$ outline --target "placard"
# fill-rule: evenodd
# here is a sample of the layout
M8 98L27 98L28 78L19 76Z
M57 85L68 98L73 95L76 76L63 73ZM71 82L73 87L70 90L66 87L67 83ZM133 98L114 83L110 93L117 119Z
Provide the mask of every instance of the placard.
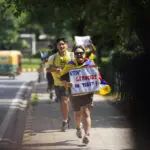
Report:
M75 41L77 46L86 46L90 45L90 36L75 36Z
M88 67L86 68L77 69L71 70L69 72L70 82L74 84L73 85L71 88L71 94L74 95L81 95L81 94L94 92L99 90L100 88L99 83L100 85L100 81L98 77L98 68L96 67Z

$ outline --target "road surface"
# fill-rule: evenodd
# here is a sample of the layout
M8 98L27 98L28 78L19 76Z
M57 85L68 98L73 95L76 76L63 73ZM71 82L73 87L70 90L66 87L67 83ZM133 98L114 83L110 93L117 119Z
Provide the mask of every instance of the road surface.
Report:
M21 97L20 95L25 91L27 87L26 84L30 82L31 81L37 81L38 74L35 72L28 72L24 73L20 74L22 75L15 77L17 78L13 80L8 77L6 77L0 76L0 139L1 141L6 131L5 130L9 131L7 127L10 125L10 119L12 119L11 115L12 116L14 112L14 111L17 107L18 102L22 101Z

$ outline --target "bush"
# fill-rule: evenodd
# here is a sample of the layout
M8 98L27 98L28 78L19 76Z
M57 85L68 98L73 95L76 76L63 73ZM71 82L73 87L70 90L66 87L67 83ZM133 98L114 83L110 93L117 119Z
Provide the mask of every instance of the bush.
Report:
M112 64L115 70L115 71L120 72L125 72L129 64L137 55L137 54L136 52L128 51L117 51L113 53L112 58Z
M37 65L41 64L41 59L35 58L22 58L22 65L27 64L27 65L31 65L32 64Z
M40 65L30 64L24 64L23 63L22 68L28 68L35 69L39 69Z
M39 58L40 60L41 56L40 52L39 52L34 55L32 55L32 58Z
M32 93L31 97L31 101L32 105L36 105L38 103L39 99L38 95L36 93Z

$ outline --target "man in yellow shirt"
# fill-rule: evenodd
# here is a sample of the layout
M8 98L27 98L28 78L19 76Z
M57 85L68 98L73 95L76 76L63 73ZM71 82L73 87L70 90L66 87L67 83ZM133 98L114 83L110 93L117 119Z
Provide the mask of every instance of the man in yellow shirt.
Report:
M60 73L64 67L74 56L73 52L68 52L68 45L67 41L63 38L60 38L59 40L58 38L56 42L58 51L56 54L50 56L48 60L48 66L47 71L51 72L54 79L55 91L57 96L60 101L60 106L62 114L63 120L62 127L62 131L66 131L66 130L69 126L69 121L68 117L69 111L68 98L68 94L67 96L66 90L61 80L60 79Z

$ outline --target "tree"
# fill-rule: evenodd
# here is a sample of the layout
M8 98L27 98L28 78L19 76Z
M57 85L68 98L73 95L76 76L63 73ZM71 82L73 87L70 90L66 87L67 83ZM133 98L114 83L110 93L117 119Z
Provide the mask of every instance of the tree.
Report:
M145 21L148 16L148 10L146 7L149 2L144 0L137 0L139 1L131 0L127 0L129 1L124 0L120 1L121 0L96 0L92 1L84 0L69 0L71 1L63 0L41 0L37 1L31 0L6 0L7 3L15 5L16 9L15 14L20 14L26 11L30 12L32 20L37 20L43 27L45 33L52 35L61 35L67 32L73 37L76 35L85 35L89 34L94 37L97 38L101 37L103 39L93 39L96 41L105 41L101 45L106 46L105 42L109 40L111 44L107 44L108 50L112 49L115 45L116 48L117 46L128 47L129 39L133 32L137 32L136 33L142 42L146 51L149 49L149 45L143 37L148 39L148 35L146 36L147 32L145 30L149 27L142 28L143 31L139 30L140 27L145 26L150 23L140 23Z
M11 44L15 43L17 41L18 37L17 31L16 29L17 25L13 19L13 15L11 13L11 9L12 9L14 8L5 9L5 8L7 5L8 4L4 2L6 1L1 0L0 3L0 23L1 21L0 28L0 45L1 49L7 49L11 47Z
M45 0L41 1L27 0L7 0L7 2L15 4L17 8L18 13L25 12L23 11L28 11L32 12L33 16L39 21L39 23L43 25L46 30L44 31L50 34L62 34L64 31L69 30L72 37L75 35L84 35L89 34L93 36L100 34L101 35L107 37L108 34L109 38L111 36L114 40L118 42L120 39L120 32L129 33L125 31L127 30L122 30L126 24L123 25L123 20L126 15L125 11L121 8L120 9L120 4L119 0L110 0L112 1L98 0L91 1L85 0L72 0L68 1L66 0L62 1L58 0L57 1L51 0L52 1Z
M128 0L130 8L130 13L132 9L132 21L133 19L132 23L133 27L135 30L139 38L143 45L144 49L146 53L150 53L150 43L149 45L150 33L149 31L150 23L149 17L150 13L150 1L148 0Z

